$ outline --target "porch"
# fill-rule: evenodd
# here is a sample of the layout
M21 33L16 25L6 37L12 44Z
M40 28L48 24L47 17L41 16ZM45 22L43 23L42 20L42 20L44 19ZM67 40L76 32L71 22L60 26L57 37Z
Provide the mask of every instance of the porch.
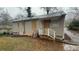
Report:
M53 19L54 20L50 19L45 19L41 21L42 27L43 28L38 28L37 30L40 36L41 35L45 35L50 37L54 39L55 40L56 39L60 39L60 40L64 39L64 32L63 28L64 30L64 25L62 25L63 21L61 19L60 21L56 19L55 20Z
M39 29L38 31L39 35L45 35L50 37L54 39L55 41L56 36L56 32L54 30L47 28L49 29L44 28L46 29Z
M63 36L60 36L56 35L56 31L50 28L46 29L39 29L38 31L39 35L45 35L51 37L53 40L58 39L62 40L63 38Z

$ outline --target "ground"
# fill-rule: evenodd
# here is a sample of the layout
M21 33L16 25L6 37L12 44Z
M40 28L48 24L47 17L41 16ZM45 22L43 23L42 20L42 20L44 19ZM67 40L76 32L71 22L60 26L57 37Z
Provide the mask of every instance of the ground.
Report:
M53 40L51 40L43 38L39 38L25 37L13 37L7 36L9 37L5 36L1 36L3 37L0 37L0 51L58 51L71 50L79 50L79 46L72 45L63 43Z
M30 51L28 50L35 51L42 51L40 50L45 51L50 51L55 50L53 51L63 50L63 43L60 43L52 40L44 39L39 39L41 38L34 39L30 37L0 37L0 50L8 50L13 51L11 50L16 51L18 50L19 51L23 50L21 51Z
M69 44L64 44L64 50L70 50L68 51L72 50L70 51L74 50L75 51L79 51L79 31L75 31L69 30L66 28L65 27L64 31L66 35L65 34L65 38L64 42Z
M70 37L72 42L79 44L79 33L75 31L67 30L69 29L65 28L64 32Z

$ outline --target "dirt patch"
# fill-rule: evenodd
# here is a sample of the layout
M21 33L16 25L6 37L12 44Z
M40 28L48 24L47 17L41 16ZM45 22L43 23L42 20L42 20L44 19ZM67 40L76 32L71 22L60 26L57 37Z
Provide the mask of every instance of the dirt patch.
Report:
M34 45L34 49L32 50L37 51L59 51L63 50L63 45L58 43L59 42L50 41L42 39L40 40L34 40L35 44ZM49 43L48 44L48 42L49 42ZM58 46L58 44L59 44L59 45Z

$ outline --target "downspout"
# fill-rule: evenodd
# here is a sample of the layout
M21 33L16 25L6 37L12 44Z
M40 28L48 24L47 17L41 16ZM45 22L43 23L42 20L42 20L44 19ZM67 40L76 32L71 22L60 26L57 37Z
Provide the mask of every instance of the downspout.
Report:
M25 22L23 21L22 25L23 23L23 34L25 34Z
M61 16L63 16L63 27L64 27L65 21L65 15L67 14ZM64 28L63 29L63 35L62 39L64 39Z

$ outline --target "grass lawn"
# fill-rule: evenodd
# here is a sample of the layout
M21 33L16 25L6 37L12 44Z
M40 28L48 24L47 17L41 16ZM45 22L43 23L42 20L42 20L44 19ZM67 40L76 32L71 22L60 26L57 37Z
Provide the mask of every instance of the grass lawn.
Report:
M52 51L52 50L56 51L60 50L64 50L63 45L63 43L61 43L51 40L40 38L42 39L38 38L36 39L29 37L10 37L2 36L4 37L0 37L0 51Z

